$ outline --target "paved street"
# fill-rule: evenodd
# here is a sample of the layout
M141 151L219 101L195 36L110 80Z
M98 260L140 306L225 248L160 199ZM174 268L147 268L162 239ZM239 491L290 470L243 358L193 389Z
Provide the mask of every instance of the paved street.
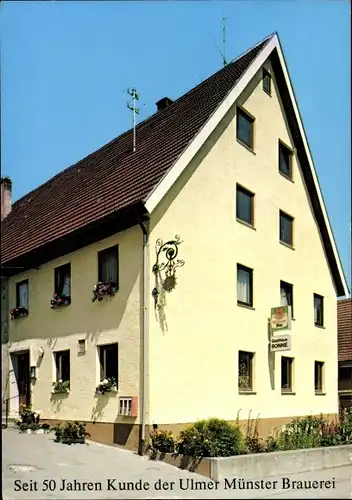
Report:
M278 480L277 490L244 490L225 488L224 484L216 484L199 475L159 462L154 462L128 451L91 442L85 445L64 445L53 442L54 435L20 435L17 429L8 429L2 431L3 463L3 496L4 500L17 499L121 499L129 499L136 498L145 499L250 498L352 498L352 466L287 476L286 482L310 480L334 481L335 489L314 489L308 491L287 489L282 491L283 478L269 478L270 481ZM121 491L123 484L128 482L133 482L139 489ZM75 480L81 485L81 491L73 491L69 489ZM167 492L156 488L161 482L170 488ZM202 490L191 488L201 484L208 489ZM84 481L91 484L82 491ZM230 484L234 478L228 478Z

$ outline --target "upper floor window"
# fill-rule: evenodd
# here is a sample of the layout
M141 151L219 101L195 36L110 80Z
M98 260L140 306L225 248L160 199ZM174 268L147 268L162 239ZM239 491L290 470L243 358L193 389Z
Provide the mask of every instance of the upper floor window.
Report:
M112 284L113 287L118 288L119 276L119 268L118 249L117 245L98 252L98 282L108 283Z
M29 306L29 299L28 294L29 286L28 279L25 280L17 283L16 284L16 307L22 307L26 309L28 312Z
M293 154L291 149L290 149L286 146L280 141L279 142L278 150L279 156L279 172L288 177L292 180L292 158Z
M262 80L263 84L263 90L269 94L270 96L271 94L271 76L269 72L265 69L263 68Z
M284 306L290 306L291 308L291 316L293 319L293 285L285 282L284 281L280 281L280 285L281 305Z
M316 326L323 326L324 324L324 318L323 297L317 294L314 294L314 321Z
M55 290L55 294L62 298L71 298L71 267L70 262L66 264L59 267L55 268L54 272Z
M236 217L241 220L253 226L254 224L254 194L250 192L241 186L237 185L236 190Z
M242 305L253 306L253 270L239 264L237 266L237 300L238 304Z
M254 118L251 116L241 108L237 106L237 112L236 129L237 139L249 148L253 150L254 144L253 138Z
M293 246L293 218L280 210L280 241L290 246Z

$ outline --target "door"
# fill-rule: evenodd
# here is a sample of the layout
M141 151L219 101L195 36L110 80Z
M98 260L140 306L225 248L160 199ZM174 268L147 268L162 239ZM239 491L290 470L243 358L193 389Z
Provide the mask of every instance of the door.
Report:
M19 404L19 413L22 414L22 405L29 406L31 402L30 383L30 364L29 351L18 355L18 382Z

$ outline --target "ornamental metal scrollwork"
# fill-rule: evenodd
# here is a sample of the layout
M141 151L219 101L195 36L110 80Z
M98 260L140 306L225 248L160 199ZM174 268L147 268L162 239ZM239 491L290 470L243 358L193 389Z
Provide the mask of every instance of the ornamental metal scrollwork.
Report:
M179 246L182 242L180 240L180 236L176 235L174 240L169 240L165 244L161 238L156 241L156 262L153 266L152 270L155 276L155 287L152 292L152 295L154 299L155 308L158 308L159 297L161 289L169 293L176 287L176 268L181 267L185 264L185 261L177 258L179 250Z

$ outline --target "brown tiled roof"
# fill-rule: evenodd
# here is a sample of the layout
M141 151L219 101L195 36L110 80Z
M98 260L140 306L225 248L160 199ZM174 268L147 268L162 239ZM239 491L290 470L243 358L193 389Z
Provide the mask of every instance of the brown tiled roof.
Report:
M349 299L338 301L337 305L338 319L338 360L343 361L352 360L352 300L350 297Z
M132 130L128 131L74 165L68 168L19 200L13 206L11 212L1 224L1 263L4 264L41 246L68 234L112 213L116 212L146 198L223 100L268 41L269 37L242 56L222 69L167 107L138 125L136 130L137 150L132 152Z

